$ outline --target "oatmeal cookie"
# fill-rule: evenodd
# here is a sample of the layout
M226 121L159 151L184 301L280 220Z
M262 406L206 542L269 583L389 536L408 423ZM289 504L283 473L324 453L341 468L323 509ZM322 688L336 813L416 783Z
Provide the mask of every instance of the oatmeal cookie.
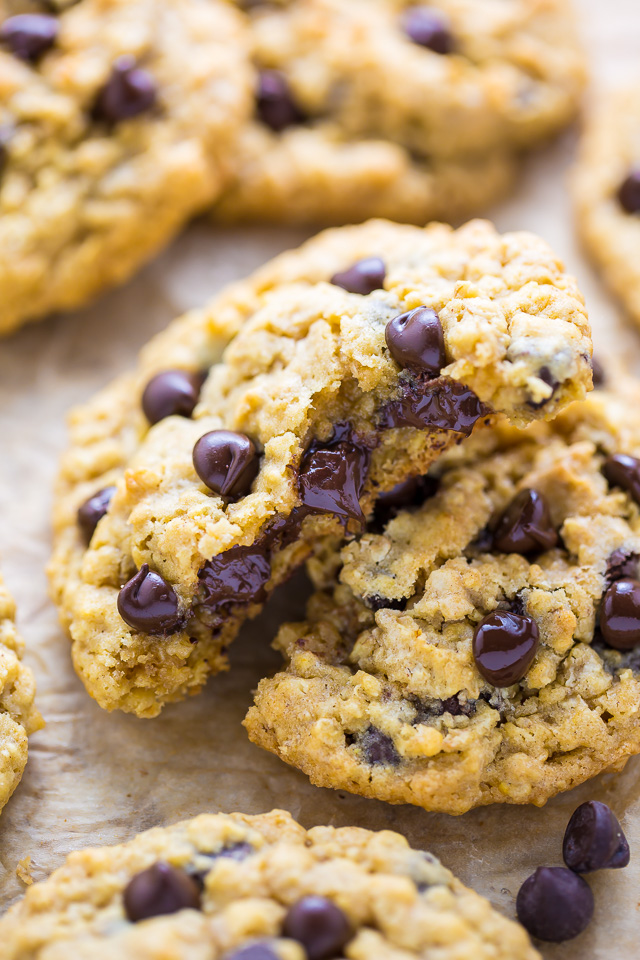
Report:
M636 323L640 324L640 267L638 259L640 244L640 90L638 86L604 97L587 118L579 159L573 178L573 192L579 232L588 252L601 271L607 284L620 299Z
M583 403L571 405L550 424L536 424L520 432L502 423L480 432L438 462L428 476L380 499L368 532L342 549L328 542L310 565L319 590L310 602L308 622L283 626L275 644L287 660L285 671L261 682L245 723L251 739L305 772L315 784L459 815L474 806L498 802L541 804L603 770L620 768L640 747L640 384L627 380L616 392L596 391Z
M284 810L258 816L206 814L170 827L152 829L123 845L77 851L47 880L30 888L23 899L0 922L0 956L5 960L61 960L65 957L134 960L320 960L330 958L408 960L433 954L445 960L473 957L479 960L540 960L522 927L498 914L486 900L464 886L429 853L411 849L404 837L391 831L373 832L358 828L315 827L306 832Z
M31 670L21 662L25 645L15 628L15 605L0 577L0 810L4 807L21 780L28 757L28 736L42 728L43 720L34 705L35 681Z
M489 204L507 190L518 167L517 154L559 131L574 115L584 80L584 65L568 0L435 0L427 6L401 0L293 0L280 4L248 4L254 69L255 115L238 140L234 183L213 210L218 218L337 222L382 215L423 224L428 219L461 217Z
M54 310L76 308L108 287L125 280L175 234L190 216L216 199L222 189L229 145L251 112L251 78L241 14L223 0L88 0L74 5L0 1L0 334Z
M55 601L72 638L74 667L100 705L152 716L167 702L199 689L209 674L225 667L225 649L244 619L257 613L270 590L289 576L319 536L358 532L378 493L423 470L441 453L499 410L518 423L549 417L591 387L590 334L582 297L546 244L530 234L499 235L489 223L473 222L457 231L440 224L421 229L376 220L361 226L330 231L276 260L167 329L146 348L134 373L120 379L71 416L71 448L63 459L55 512L56 548L50 568Z

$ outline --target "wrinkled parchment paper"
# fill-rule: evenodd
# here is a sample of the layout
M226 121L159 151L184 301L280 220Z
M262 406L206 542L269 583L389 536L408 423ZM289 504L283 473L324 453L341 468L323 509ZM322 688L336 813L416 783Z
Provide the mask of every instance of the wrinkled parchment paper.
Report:
M48 722L45 730L33 736L25 778L0 818L0 903L5 907L24 891L15 867L28 856L34 880L42 879L76 847L124 841L144 829L211 810L262 812L277 806L286 808L306 826L323 823L399 829L416 846L429 848L466 882L491 899L505 913L513 916L515 895L522 881L540 864L560 865L562 836L569 815L580 802L593 797L608 802L621 819L632 847L632 863L628 870L598 874L590 879L596 898L596 921L579 939L563 946L543 946L544 957L590 960L640 956L640 758L629 763L623 774L602 776L540 809L521 807L484 808L455 819L312 787L304 776L251 744L240 724L258 680L280 663L268 646L280 619L301 617L306 586L302 575L277 594L264 616L247 627L232 649L232 671L211 681L203 695L165 709L160 719L146 720L101 711L87 695L71 669L69 647L48 597L44 568L49 552L50 493L58 456L65 443L64 413L133 362L137 350L171 319L306 235L299 230L220 230L198 223L128 286L109 295L89 310L33 326L0 343L0 554L5 577L19 604L19 624L28 644L28 660L37 674L40 709ZM640 335L621 317L580 254L573 236L565 176L575 150L575 132L529 163L517 197L491 214L501 229L533 229L550 241L578 276L589 303L598 354L623 356L640 374ZM633 75L640 24L638 0L577 0L596 80L615 83Z

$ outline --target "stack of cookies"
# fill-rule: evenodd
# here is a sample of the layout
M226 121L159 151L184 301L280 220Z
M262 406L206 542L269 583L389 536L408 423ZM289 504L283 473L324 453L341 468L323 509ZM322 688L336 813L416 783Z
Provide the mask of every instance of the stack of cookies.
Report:
M170 324L143 349L135 366L73 412L55 494L51 594L71 641L72 664L98 705L151 719L228 667L228 648L246 621L259 616L270 595L304 565L314 588L304 622L285 622L271 642L282 655L281 669L261 680L244 723L251 740L324 787L454 815L493 803L539 804L640 753L640 384L626 374L612 379L594 366L588 312L577 284L544 240L524 231L501 234L487 221L416 226L436 216L449 221L496 198L513 180L523 153L561 129L575 115L585 69L566 0L436 0L428 6L397 0L80 0L76 3L0 2L0 330L82 303L129 276L198 212L222 221L367 222L326 230ZM61 960L63 955L110 960L418 960L536 960L524 927L503 918L434 859L392 832L300 826L284 811L257 816L212 814L144 833L122 846L79 851L0 919L0 956L12 960ZM543 940L572 939L591 920L594 896L581 874L628 864L629 846L611 809L593 801L576 810L565 835L563 868L541 868L522 886L516 911L529 932ZM602 174L613 139L589 134L575 188L588 238L610 235L611 283L626 290L640 201L640 179L628 157L625 177ZM27 736L42 726L8 597L0 592L1 731L0 806L10 797L26 764ZM627 258L615 252L624 207Z

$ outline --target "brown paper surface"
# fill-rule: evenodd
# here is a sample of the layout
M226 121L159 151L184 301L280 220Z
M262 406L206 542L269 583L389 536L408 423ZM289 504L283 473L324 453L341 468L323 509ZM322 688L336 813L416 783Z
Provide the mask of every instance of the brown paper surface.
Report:
M0 343L0 551L4 575L19 604L19 625L28 643L28 661L37 673L39 706L48 726L32 738L27 774L0 818L0 904L7 906L25 889L15 873L19 862L30 855L33 879L43 879L74 848L122 841L147 828L211 810L259 812L284 806L306 826L321 823L399 829L416 846L429 848L463 879L511 916L518 887L538 864L560 865L562 837L570 812L581 802L592 797L608 802L621 818L633 851L628 870L598 874L590 880L596 896L596 919L589 930L573 943L542 947L544 957L599 960L640 955L640 759L630 762L623 773L602 776L540 809L507 806L480 809L458 818L428 814L417 808L393 806L310 786L306 777L249 743L241 723L257 681L279 665L279 657L268 648L279 620L302 615L305 585L301 576L281 591L261 618L247 627L231 652L232 671L211 680L204 694L166 709L160 718L146 721L121 714L106 714L90 699L71 669L69 646L49 602L44 567L49 555L51 490L57 458L65 443L64 413L133 362L138 348L182 310L200 303L227 282L243 275L283 248L297 244L305 234L288 230L220 230L198 223L124 289L112 293L88 310L33 326ZM598 354L624 357L640 373L640 335L622 318L581 255L574 239L565 179L576 147L573 133L529 163L516 198L491 213L501 229L533 229L549 240L579 278L589 305ZM633 73L640 16L635 0L577 0L598 81L622 81Z

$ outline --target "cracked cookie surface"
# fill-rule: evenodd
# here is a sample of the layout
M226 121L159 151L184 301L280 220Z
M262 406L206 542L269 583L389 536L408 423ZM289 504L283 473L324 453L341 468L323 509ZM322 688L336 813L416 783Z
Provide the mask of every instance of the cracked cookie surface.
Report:
M227 150L250 110L251 81L241 14L220 0L85 0L77 5L3 2L0 10L0 334L52 311L78 307L106 288L124 281L178 231L189 217L215 199L222 190Z
M255 118L238 139L235 181L213 212L218 218L334 222L382 216L422 223L429 219L454 219L479 210L507 191L518 168L517 154L554 134L573 117L584 81L584 66L569 5L563 0L436 0L427 7L403 0L293 0L282 4L249 4L251 51L255 70Z
M459 815L477 805L499 802L538 804L604 770L617 768L640 749L640 587L640 486L630 484L640 467L639 384L622 380L618 392L595 391L583 403L571 405L549 424L536 424L521 432L503 424L484 430L441 459L431 471L431 485L381 504L371 532L340 550L330 542L309 564L319 589L310 602L307 622L283 626L275 644L287 660L285 670L261 682L245 723L251 739L305 772L315 784ZM630 634L615 633L622 614Z
M522 927L498 914L485 899L465 887L429 853L411 849L404 837L390 831L374 832L358 828L315 827L306 832L284 810L258 816L206 814L170 827L153 829L122 845L77 851L47 880L30 888L23 899L0 922L0 955L7 960L58 960L69 955L80 958L215 960L303 960L308 956L340 956L353 960L423 957L434 950L444 960L473 956L481 960L540 960Z
M15 627L15 605L0 576L0 810L4 807L21 780L28 758L28 737L43 726L42 718L34 705L35 689L35 680L31 670L21 661L24 650L24 644Z
M640 92L638 86L602 96L586 120L578 162L573 177L573 193L579 233L589 254L602 273L607 284L619 298L636 323L640 326L640 270L637 253L640 242Z
M71 447L63 459L55 511L56 544L50 570L54 598L71 635L74 666L99 704L152 717L167 702L198 691L209 674L224 668L226 647L245 618L257 614L267 594L300 564L318 536L354 534L381 491L428 467L434 459L498 410L520 424L552 415L591 386L590 334L582 297L546 244L529 234L500 235L487 223L473 222L457 231L439 224L419 229L377 221L325 233L223 292L205 309L186 315L148 345L134 373L118 380L71 417ZM425 358L412 367L411 350L401 353L407 332L424 340ZM233 458L233 469L220 480L220 463Z

